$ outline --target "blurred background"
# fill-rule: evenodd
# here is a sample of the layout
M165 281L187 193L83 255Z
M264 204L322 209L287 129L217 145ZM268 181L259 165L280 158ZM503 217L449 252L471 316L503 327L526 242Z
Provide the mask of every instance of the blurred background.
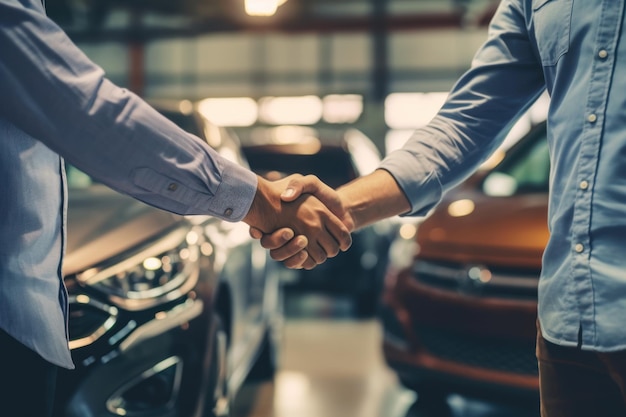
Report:
M275 178L295 172L313 173L335 187L372 171L386 154L402 146L414 129L426 124L437 112L457 78L469 67L474 53L487 36L487 27L499 1L489 0L46 0L47 14L61 26L84 53L105 70L108 78L140 95L185 128L192 126L181 117L192 112L207 123L191 133L219 129L233 137L243 161L259 174ZM413 265L424 243L418 235L423 219L394 218L358 232L353 248L314 271L289 271L276 265L270 270L280 278L282 323L275 373L268 379L249 378L233 394L228 412L233 417L284 417L537 416L536 371L527 338L529 317L521 326L524 338L481 331L490 321L457 311L458 316L427 324L438 332L437 345L421 346L419 340L433 336L408 317L425 295L410 298L408 288L395 286L403 273L427 274ZM495 296L460 283L468 280L486 286L500 276L524 281L524 294L510 290L503 299L520 298L524 310L532 316L538 266L531 262L506 265L506 274L497 269L504 261L479 255L480 250L492 253L487 244L466 238L440 245L435 267L429 262L428 277L440 275L459 286L428 284L451 291L461 304ZM504 154L544 120L548 100L544 97L514 126L498 155L483 168L486 173L505 158ZM472 218L466 236L480 235L483 230L494 230L494 244L505 241L499 233L513 233L507 226L483 227ZM130 413L121 406L107 408L107 415L179 415L172 411L151 414L147 406ZM536 172L537 165L548 163L517 149L517 160L532 160L524 172ZM476 209L478 202L467 211L467 203L455 217L465 217ZM440 310L420 311L420 317L446 315ZM546 233L541 228L536 239L539 252ZM527 368L511 366L523 356ZM503 170L490 184L502 185ZM504 396L496 387L503 384L510 388ZM425 350L440 362L419 356ZM506 175L518 179L521 167ZM498 197L512 197L521 186ZM444 337L449 322L456 323Z
M164 0L47 0L48 14L59 23L90 58L103 67L111 80L145 97L227 100L206 102L206 106L215 122L233 125L249 125L255 123L352 123L372 138L382 151L397 147L406 135L405 131L429 122L455 80L468 66L476 49L485 38L487 24L498 2L490 0L185 0L176 2Z

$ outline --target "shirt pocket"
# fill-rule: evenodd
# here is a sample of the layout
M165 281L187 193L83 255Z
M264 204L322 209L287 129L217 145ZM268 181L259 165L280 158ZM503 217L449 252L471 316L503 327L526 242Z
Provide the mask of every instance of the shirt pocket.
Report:
M541 60L543 66L554 66L562 56L569 51L570 43L571 20L573 0L532 0L534 30L537 46Z

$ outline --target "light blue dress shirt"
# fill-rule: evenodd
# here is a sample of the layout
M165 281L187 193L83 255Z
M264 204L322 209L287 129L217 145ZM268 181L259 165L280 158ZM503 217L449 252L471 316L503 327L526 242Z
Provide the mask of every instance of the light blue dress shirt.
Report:
M624 0L503 0L491 23L487 40L477 53L470 69L456 84L443 108L428 126L415 132L404 148L390 155L382 164L397 180L411 202L413 214L424 214L440 200L442 194L465 178L501 143L504 131L546 87L551 97L548 119L548 137L551 159L550 203L548 216L551 235L543 259L543 268L539 286L539 317L544 337L551 342L566 346L580 346L586 350L613 351L626 349L626 141L626 39L622 39L624 32Z
M62 156L74 165L111 187L157 207L177 213L211 215L232 221L241 220L248 212L256 191L257 179L252 172L224 159L200 139L188 134L166 119L133 94L110 83L101 69L90 61L45 14L41 0L0 0L0 185L0 327L52 363L69 368L73 367L68 347L66 326L67 298L61 275L65 233L66 194Z

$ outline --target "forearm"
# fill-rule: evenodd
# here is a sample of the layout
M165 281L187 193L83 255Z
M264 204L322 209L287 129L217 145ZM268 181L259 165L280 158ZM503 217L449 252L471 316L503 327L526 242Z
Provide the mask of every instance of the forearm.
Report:
M346 210L348 211L354 223L354 229L358 229L383 219L406 213L410 211L411 207L409 202L404 193L392 175L387 170L379 169L369 175L357 179L341 187L337 190Z
M181 214L213 215L231 221L239 221L248 210L256 188L256 177L248 170L223 158L205 142L189 134L164 117L133 93L114 85L105 78L103 71L83 54L57 25L45 16L39 0L0 0L0 50L7 59L0 59L0 89L3 99L0 103L0 116L23 132L38 140L96 179L117 190L160 208Z

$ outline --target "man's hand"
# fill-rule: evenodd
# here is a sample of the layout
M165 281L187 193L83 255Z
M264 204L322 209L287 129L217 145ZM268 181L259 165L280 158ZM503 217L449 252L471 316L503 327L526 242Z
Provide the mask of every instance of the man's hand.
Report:
M307 244L303 241L306 236L295 236L292 230L282 229L266 234L251 226L250 233L253 238L261 240L261 244L264 248L269 249L272 259L282 262L285 266L295 269L311 269L318 264L309 257L307 251L303 249ZM304 176L298 175L292 175L282 181L288 180L286 188L281 194L281 200L288 202L296 200L303 194L312 194L328 207L328 209L342 221L349 231L354 230L354 222L335 190L329 187L313 175Z
M340 194L313 175L305 176L292 176L288 177L289 181L286 188L281 194L281 199L286 202L291 202L298 198L303 194L312 194L317 198L334 214L343 222L350 232L354 231L355 227L355 222L345 203L342 200Z
M274 249L273 258L283 260L291 267L312 267L310 259L316 264L324 262L327 258L336 256L340 250L347 250L351 244L351 238L349 230L331 211L314 196L307 194L292 198L290 202L281 201L280 195L285 189L292 177L288 177L282 180L271 182L260 177L256 195L250 210L243 221L262 232L266 234L275 232L279 229L288 228L297 236L285 247ZM269 238L268 244L276 238L284 239L284 230L276 233L275 238ZM297 254L302 251L303 237L307 240L305 253ZM302 260L307 253L307 260ZM285 257L286 252L289 256Z
M308 254L306 247L308 244L308 239L304 235L294 236L293 230L286 228L280 229L270 234L265 234L260 230L254 227L250 227L250 235L255 239L260 240L261 245L266 249L270 250L270 256L275 260L283 263L287 268L294 269L313 269L317 264Z
M411 206L407 198L391 174L384 170L379 169L371 174L357 179L340 187L336 191L326 185L314 176L292 176L287 178L288 182L285 190L281 195L282 200L288 202L300 198L303 193L309 193L315 196L331 210L346 226L350 232L380 220L410 211ZM305 261L303 252L296 243L300 236L289 239L280 230L266 235L252 228L251 235L256 238L260 238L262 246L270 250L272 258L281 261L288 267L300 267L311 268L310 261ZM309 262L305 266L303 262Z

